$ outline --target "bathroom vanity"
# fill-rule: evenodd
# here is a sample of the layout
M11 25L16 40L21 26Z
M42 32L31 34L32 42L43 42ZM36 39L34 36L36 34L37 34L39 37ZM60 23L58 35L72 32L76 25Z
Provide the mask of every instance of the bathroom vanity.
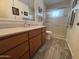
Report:
M31 59L34 55L40 48L45 42L46 31L46 27L42 26L38 26L36 27L30 28L32 27L28 28L10 28L2 30L0 30L0 56L3 56L1 57L0 58L1 59L1 58L4 59Z

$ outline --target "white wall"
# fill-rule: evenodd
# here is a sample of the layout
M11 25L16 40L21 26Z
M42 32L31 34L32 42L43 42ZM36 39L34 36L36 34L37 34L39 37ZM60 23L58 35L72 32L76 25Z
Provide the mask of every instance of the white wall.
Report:
M74 24L72 29L68 29L67 37L67 41L71 50L73 58L74 59L79 59L79 26L78 28L77 24L79 21L79 13L77 13L76 16Z
M12 15L12 11L13 1L11 0L0 0L0 18L7 18L14 19L14 15Z
M75 18L74 24L72 28L68 28L67 35L67 42L70 48L72 55L73 59L79 59L79 26L78 28L77 24L79 21L79 12L77 12ZM72 4L72 3L71 2L71 4Z

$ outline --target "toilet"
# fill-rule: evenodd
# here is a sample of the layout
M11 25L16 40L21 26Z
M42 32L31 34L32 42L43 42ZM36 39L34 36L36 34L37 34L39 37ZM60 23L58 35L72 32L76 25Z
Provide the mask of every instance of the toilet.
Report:
M52 31L46 31L46 38L47 40L51 40L52 36Z

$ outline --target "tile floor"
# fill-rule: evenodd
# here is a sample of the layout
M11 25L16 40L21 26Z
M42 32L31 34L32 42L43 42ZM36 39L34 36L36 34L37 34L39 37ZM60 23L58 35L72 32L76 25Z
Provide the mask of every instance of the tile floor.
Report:
M43 44L45 45L40 48L42 49L39 49L39 50L35 55L33 58L34 59L72 59L72 56L69 49L67 44L65 40L57 39L53 38L55 39L47 40L45 44Z

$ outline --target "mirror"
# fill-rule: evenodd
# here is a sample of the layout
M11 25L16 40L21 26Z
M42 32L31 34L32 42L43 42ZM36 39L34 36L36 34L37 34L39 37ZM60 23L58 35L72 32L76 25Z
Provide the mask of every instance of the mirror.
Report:
M24 11L28 13L28 16L26 18L24 16L24 19L28 20L26 19L28 18L30 20L34 20L34 0L18 0L20 1L27 6L28 6L29 11Z
M30 18L35 21L35 15L34 4L34 0L29 0L29 5L28 3L29 7L29 10Z
M10 19L23 20L34 20L34 0L0 0L0 18L6 18Z
M16 8L15 12L16 18L17 19L30 20L34 20L34 0L14 0L14 7ZM19 13L20 13L18 17L18 12L16 16L16 11L17 13L19 8Z

